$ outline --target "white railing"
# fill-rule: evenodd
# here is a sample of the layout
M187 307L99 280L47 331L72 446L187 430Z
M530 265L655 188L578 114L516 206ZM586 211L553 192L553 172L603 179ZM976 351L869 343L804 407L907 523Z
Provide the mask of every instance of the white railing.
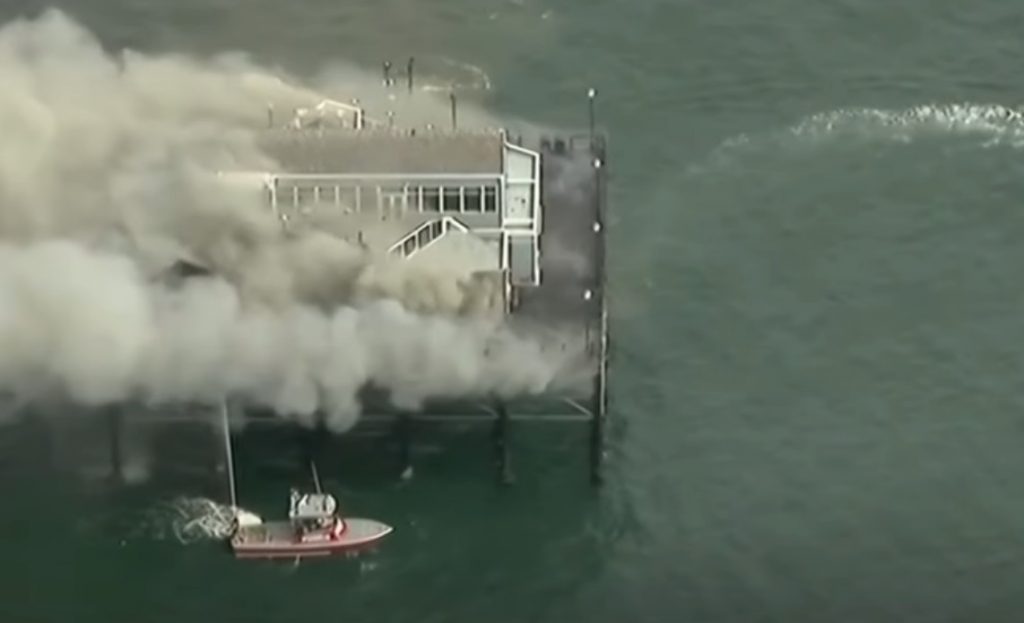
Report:
M355 104L349 104L329 99L325 99L312 108L301 107L296 109L292 121L292 127L299 130L312 124L327 122L332 119L342 125L346 125L346 119L352 119L347 124L356 129L364 129L367 120L363 109Z
M426 248L453 230L468 234L469 228L454 218L446 216L441 218L425 222L407 234L388 249L389 254L399 255L405 258L409 258Z

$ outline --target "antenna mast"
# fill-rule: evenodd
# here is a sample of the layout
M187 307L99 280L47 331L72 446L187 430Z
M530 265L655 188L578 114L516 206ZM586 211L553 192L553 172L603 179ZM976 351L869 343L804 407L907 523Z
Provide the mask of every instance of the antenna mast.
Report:
M226 454L226 461L229 485L231 505L232 509L237 510L237 500L235 484L231 438L228 420L228 406L226 397L221 403L221 412Z
M310 464L313 478L317 493L320 494L322 493L322 489L318 473L315 462L311 459Z

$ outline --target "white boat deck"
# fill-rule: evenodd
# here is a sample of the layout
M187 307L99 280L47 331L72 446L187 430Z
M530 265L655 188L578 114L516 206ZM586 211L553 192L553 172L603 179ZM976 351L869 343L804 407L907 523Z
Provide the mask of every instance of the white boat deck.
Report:
M296 540L295 530L289 521L270 522L258 525L241 527L233 538L232 543L233 547L250 548L269 548L322 547L326 545L340 546L361 544L381 538L392 531L391 527L376 520L360 518L345 518L346 528L338 539L315 540L301 543Z
M296 531L290 522L270 522L252 526L246 526L239 528L232 540L232 544L249 546L256 545L290 544L296 543Z

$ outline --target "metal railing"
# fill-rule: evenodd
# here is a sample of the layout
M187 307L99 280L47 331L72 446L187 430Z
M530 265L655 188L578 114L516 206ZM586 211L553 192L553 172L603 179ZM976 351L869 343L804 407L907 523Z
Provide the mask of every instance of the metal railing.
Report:
M387 253L409 258L428 247L453 229L463 233L468 233L470 229L452 217L445 216L441 218L425 222L413 230L389 248Z

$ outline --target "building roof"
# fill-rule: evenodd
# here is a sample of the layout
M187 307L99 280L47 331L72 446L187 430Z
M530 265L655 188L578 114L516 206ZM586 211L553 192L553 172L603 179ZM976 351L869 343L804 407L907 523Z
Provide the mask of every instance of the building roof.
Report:
M498 133L460 133L429 131L420 131L413 135L407 131L332 129L326 130L283 129L268 131L260 137L259 147L288 173L369 174L389 173L400 174L453 174L502 173L503 136Z

